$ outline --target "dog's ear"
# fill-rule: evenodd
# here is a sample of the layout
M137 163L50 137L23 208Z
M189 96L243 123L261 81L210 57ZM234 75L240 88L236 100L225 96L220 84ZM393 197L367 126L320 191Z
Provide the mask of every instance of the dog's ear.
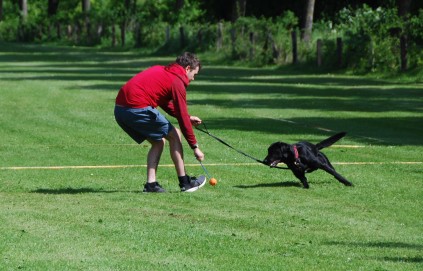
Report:
M274 142L276 143L272 143L268 148L268 152L269 154L275 152L277 150L279 150L279 142Z
M291 153L290 145L282 142L279 142L279 146L282 158L286 159L288 158L290 153Z

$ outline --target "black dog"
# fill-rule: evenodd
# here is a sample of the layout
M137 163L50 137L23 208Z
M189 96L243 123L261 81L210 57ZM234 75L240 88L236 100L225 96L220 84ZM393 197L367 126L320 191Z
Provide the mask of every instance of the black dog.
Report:
M320 150L333 144L346 135L346 132L341 132L324 140L316 145L308 142L300 142L293 145L281 142L273 143L268 149L268 155L262 162L272 167L276 167L278 163L282 162L286 164L288 167L301 182L305 188L309 188L309 185L305 176L305 174L319 169L323 170L334 176L340 182L347 186L352 186L352 183L347 180L338 173L335 170L329 161L325 154L323 154Z

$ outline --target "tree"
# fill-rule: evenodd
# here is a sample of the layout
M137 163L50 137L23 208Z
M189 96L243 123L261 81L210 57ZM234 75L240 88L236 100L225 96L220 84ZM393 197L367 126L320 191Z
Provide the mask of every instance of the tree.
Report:
M175 5L176 11L180 11L184 6L185 2L184 0L177 0Z
M84 15L84 17L85 23L84 21L85 28L87 35L88 42L90 43L91 38L90 27L91 29L90 19L90 15L91 5L90 0L82 0L82 11Z
M0 0L0 21L2 21L3 17L3 0Z
M56 21L55 25L56 25L57 34L57 38L61 39L61 32L60 23L58 23L56 18L54 18L57 14L59 4L59 0L48 0L48 8L47 12L49 17L53 19L49 21L48 32L49 38L50 36L51 28L53 27L54 23L54 21Z
M21 14L21 17L23 20L25 22L28 16L28 9L27 0L19 0L19 6Z
M90 11L91 7L91 5L90 0L82 0L82 11L85 12L85 13Z
M311 39L312 30L313 22L314 8L315 4L315 0L307 0L306 10L304 23L304 27L302 33L302 40L307 43L309 43Z
M131 9L131 0L125 0L124 2L124 6L122 12L121 22L120 26L121 30L121 46L124 47L126 42L126 28L129 20L128 19L129 15L130 17Z
M407 55L408 39L406 31L403 29L402 33L400 37L400 44L401 70L403 71L407 70ZM399 8L398 7L399 16L403 18L404 22L407 22L409 18L410 8L412 0L398 0L398 4Z
M180 46L182 49L185 45L185 33L184 26L181 25L179 29L180 35ZM184 7L185 1L183 0L177 0L176 3L176 12L180 14L180 12Z
M53 16L57 14L57 12L59 4L59 0L48 0L48 14L49 16Z
M233 0L233 4L232 11L231 21L234 22L240 17L241 17L245 16L246 12L246 0Z
M19 41L26 41L30 40L31 33L30 32L29 28L27 28L27 23L28 11L27 0L19 0L18 3L20 16L19 19L19 23L18 28L17 37Z

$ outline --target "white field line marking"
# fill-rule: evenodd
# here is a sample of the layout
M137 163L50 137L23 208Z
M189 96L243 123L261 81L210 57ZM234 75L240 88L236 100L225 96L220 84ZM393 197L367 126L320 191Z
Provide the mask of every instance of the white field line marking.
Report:
M149 145L145 144L130 143L126 144L127 143L122 144L118 143L113 143L107 144L109 143L106 143L102 144L65 144L67 145L61 144L29 144L24 146L32 147L78 147L97 146L103 146L107 147L112 146L110 147L121 146L134 146L149 147ZM23 146L22 144L2 144L4 145L0 145L0 147L13 147L17 146L18 147Z
M145 168L147 165L93 165L91 166L32 166L24 167L26 166L4 167L0 167L0 170L50 170L73 169L108 169L131 168ZM338 165L423 165L423 162L417 161L395 161L393 162L334 162L331 164ZM203 164L206 166L245 166L262 165L258 163L215 163L213 164ZM174 167L174 164L164 164L158 166L162 167ZM184 166L191 167L199 167L199 164L187 164Z
M71 145L27 145L30 147L78 147L97 146L104 146L106 147L111 146L115 147L116 146L131 146L148 148L150 147L149 145L129 144L87 144L75 145L69 144ZM361 145L333 145L327 148L362 148L367 146ZM13 145L11 145L0 145L0 147L9 147ZM18 146L23 146L21 145L20 145ZM370 146L369 146L367 147L372 147Z

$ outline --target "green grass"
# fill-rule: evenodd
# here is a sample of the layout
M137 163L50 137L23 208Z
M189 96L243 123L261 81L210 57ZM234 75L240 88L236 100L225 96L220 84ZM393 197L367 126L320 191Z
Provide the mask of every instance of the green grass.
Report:
M167 149L162 157L159 180L170 193L155 195L140 193L145 177L146 144L137 145L116 126L113 115L114 99L120 86L138 71L156 63L165 64L175 58L142 56L134 52L113 52L84 48L54 47L35 45L1 44L0 52L0 270L423 270L423 188L422 184L423 162L423 84L400 79L384 79L328 74L304 73L292 68L249 68L221 66L204 58L204 69L190 87L188 94L190 113L202 117L211 133L261 160L265 156L267 147L275 141L295 142L301 140L316 142L338 131L348 131L347 137L325 151L339 172L354 183L355 187L346 187L324 172L318 171L308 175L311 188L306 191L289 171L269 169L241 155L202 133L196 132L202 149L206 155L205 166L219 182L216 187L207 186L195 193L180 193ZM187 173L202 174L202 169L186 147Z

